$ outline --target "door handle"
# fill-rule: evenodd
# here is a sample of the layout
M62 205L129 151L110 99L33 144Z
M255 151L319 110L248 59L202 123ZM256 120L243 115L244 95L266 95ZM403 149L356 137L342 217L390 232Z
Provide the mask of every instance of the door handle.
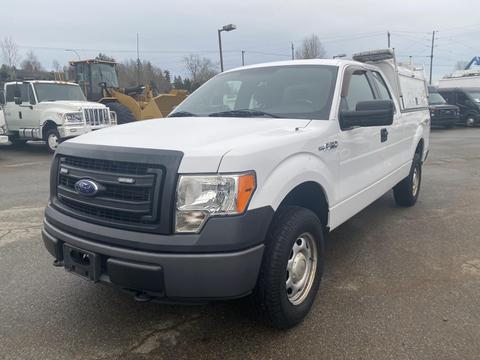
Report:
M382 128L381 131L381 142L386 142L388 139L388 130L386 128Z

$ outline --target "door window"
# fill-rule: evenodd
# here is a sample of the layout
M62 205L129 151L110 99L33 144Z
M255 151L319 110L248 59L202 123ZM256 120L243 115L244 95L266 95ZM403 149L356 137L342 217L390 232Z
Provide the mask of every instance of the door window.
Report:
M6 90L6 102L14 102L14 99L16 95L20 95L22 102L29 102L29 84L25 84L23 83L21 84L15 84L7 85Z
M368 101L375 100L374 94L371 86L367 78L365 71L359 71L352 74L349 86L348 94L342 104L343 110L351 111L355 111L358 103L364 101Z
M384 100L391 100L392 98L390 93L384 80L380 74L380 73L373 71L372 74L371 72L374 83L376 84L378 91L379 99Z

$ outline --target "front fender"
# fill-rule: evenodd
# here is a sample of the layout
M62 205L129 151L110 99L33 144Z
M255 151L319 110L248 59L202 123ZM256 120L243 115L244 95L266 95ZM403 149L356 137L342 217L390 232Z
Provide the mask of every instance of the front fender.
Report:
M291 190L303 183L308 182L313 182L319 184L324 191L327 199L327 203L331 204L334 199L333 181L334 175L330 167L318 157L310 153L297 153L285 159L279 163L267 173L263 174L257 174L258 178L258 183L257 190L252 200L250 207L255 208L265 206L271 206L275 211Z

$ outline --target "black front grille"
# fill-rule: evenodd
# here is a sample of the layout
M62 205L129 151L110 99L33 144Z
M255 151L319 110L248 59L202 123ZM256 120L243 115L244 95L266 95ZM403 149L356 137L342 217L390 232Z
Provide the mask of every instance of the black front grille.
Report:
M91 170L95 170L103 172L114 173L128 174L139 175L146 175L149 168L148 164L140 164L129 162L98 159L88 158L84 158L72 156L67 157L63 157L62 160L64 164L84 169Z
M157 228L160 218L161 189L165 171L163 165L153 164L147 164L72 156L64 156L60 155L58 160L56 190L56 200L60 208L67 213L85 220L107 225L148 231ZM81 179L94 181L98 187L98 192L93 196L83 195L76 190L75 185Z
M99 194L105 197L110 198L127 201L152 201L152 192L150 187L141 187L133 188L130 186L120 185L116 185L108 184L103 191ZM59 185L69 189L75 192L75 184L78 180L68 176L61 174L59 176Z

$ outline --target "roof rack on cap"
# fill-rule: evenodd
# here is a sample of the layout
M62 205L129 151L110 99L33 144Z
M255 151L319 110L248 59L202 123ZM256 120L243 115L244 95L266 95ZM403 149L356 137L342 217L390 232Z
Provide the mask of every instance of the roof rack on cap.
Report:
M361 52L357 53L352 56L353 60L361 62L374 62L387 60L394 59L394 53L393 49L378 49L380 50L376 50Z

